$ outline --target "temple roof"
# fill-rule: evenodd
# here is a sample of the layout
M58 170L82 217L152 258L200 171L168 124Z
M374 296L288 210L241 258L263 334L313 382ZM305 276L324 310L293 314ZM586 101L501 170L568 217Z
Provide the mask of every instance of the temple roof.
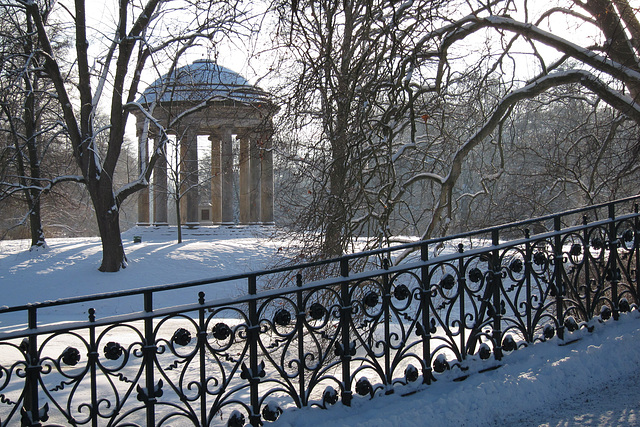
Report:
M161 103L175 102L186 103L197 103L208 100L219 102L263 103L270 103L268 94L256 86L252 85L241 75L208 59L202 59L177 69L170 75L165 75L155 81L145 89L138 101L142 104L150 104L159 97Z

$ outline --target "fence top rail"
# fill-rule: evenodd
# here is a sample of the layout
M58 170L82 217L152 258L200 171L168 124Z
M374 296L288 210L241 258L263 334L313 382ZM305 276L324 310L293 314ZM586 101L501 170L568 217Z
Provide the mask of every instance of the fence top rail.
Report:
M506 230L516 230L523 233L523 238L510 240L506 245L515 245L522 244L528 240L544 239L559 233L574 232L589 227L599 226L640 216L636 202L633 213L621 213L613 218L594 220L585 225L574 225L555 231L548 231L536 234L527 239L524 235L524 231L528 225L575 215L608 207L611 212L615 212L615 206L633 201L640 201L640 194L614 201L530 219L457 234L450 236L418 241L399 245L346 255L336 258L303 263L247 273L234 274L164 285L144 287L121 291L109 292L41 302L36 302L12 307L0 306L0 314L12 312L36 310L41 308L58 306L147 294L221 283L252 278L256 278L290 272L299 271L319 266L347 262L358 259L365 259L378 256L390 258L392 253L418 250L423 247L430 247L442 243L482 236L491 236ZM257 295L251 295L247 292L247 297L235 298L231 302L236 303L241 300L267 296L264 292L288 293L287 288L281 288L271 291L264 291ZM368 274L350 275L347 280L353 280L359 277L374 276L379 275L382 270L373 270ZM452 259L462 256L469 256L472 252L466 251L464 255L460 254L449 254ZM498 247L493 245L489 247L484 247L478 250L485 253ZM317 286L328 285L327 278L313 283ZM344 281L345 277L336 277L334 281ZM445 261L445 257L438 257L439 262ZM409 262L404 268L413 268ZM505 243L499 244L502 248ZM215 305L219 305L218 300Z

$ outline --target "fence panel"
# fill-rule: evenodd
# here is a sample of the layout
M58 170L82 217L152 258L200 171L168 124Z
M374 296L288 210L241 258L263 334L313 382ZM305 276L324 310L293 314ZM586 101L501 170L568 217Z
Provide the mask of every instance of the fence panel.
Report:
M39 310L56 305L72 307L78 299L0 308L0 316L26 316L27 328L0 333L0 426L49 424L89 426L148 425L236 426L274 421L287 407L327 407L339 401L349 406L354 398L373 398L414 382L428 384L457 368L461 379L471 359L492 360L494 365L518 348L556 337L565 340L574 331L638 308L639 234L640 219L635 198L460 235L359 254L328 261L242 275L99 296L95 299L143 297L139 312L102 320L90 309L88 321L48 325L38 323ZM247 283L247 295L226 301L206 300L203 285L240 282ZM194 304L168 308L154 308L154 295L178 289L194 294ZM401 253L404 261L393 264Z

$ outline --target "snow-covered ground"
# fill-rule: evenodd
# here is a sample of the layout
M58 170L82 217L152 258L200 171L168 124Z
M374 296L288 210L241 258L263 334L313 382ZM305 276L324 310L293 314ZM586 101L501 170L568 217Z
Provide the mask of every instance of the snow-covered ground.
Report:
M282 253L282 240L272 239L276 229L249 226L245 227L207 227L183 230L183 243L177 244L177 232L175 227L135 227L122 234L129 267L117 273L102 273L98 271L101 259L101 246L99 238L48 239L48 249L29 253L29 241L0 241L0 281L3 291L0 305L9 306L124 290L196 280L248 272L265 268L276 257ZM100 317L142 310L140 298L129 302L120 300L116 302L107 300L83 304L78 307L66 307L64 313L58 308L43 311L41 321L55 321L69 318L86 320L86 312L90 305ZM195 303L197 292L174 292L161 294L153 303L158 307ZM246 293L246 283L209 287L206 295L222 298ZM14 314L0 315L0 331L5 324L16 321ZM142 239L141 243L134 243L134 235Z
M284 426L482 426L539 426L576 426L580 425L617 426L640 425L640 385L636 379L640 366L640 312L633 311L616 322L612 320L597 325L592 334L583 330L576 333L581 339L566 346L556 339L518 350L505 357L500 368L482 373L474 373L461 383L445 378L419 390L399 389L392 395L370 399L356 396L350 409L338 404L329 410L309 409L288 411L274 424ZM96 271L100 261L100 244L98 239L51 239L47 250L35 253L28 252L28 241L0 241L0 283L2 291L1 305L15 305L95 293L143 287L245 272L266 267L282 252L283 242L269 237L274 230L255 227L237 228L214 228L186 231L183 245L176 244L175 229L133 229L123 235L130 267L116 274L107 274ZM97 308L102 315L125 313L127 306L106 304ZM218 298L244 292L242 284L214 290ZM0 330L15 319L0 316ZM70 313L51 313L52 320L60 320ZM134 234L142 237L142 243L133 243ZM477 372L479 367L472 367L469 372Z

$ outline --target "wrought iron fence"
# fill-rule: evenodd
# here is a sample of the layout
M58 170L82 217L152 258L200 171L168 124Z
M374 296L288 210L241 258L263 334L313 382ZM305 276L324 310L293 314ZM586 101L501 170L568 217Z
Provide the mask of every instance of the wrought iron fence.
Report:
M570 333L597 320L617 319L621 313L635 309L638 302L638 198L628 199L503 226L319 262L242 275L0 309L0 315L24 316L28 326L0 334L0 425L44 425L221 425L236 426L274 421L287 407L328 406L340 401L349 406L355 394L372 398L413 382L429 384L454 367L464 369L469 360L482 359L495 365L507 352L557 336L565 341ZM58 324L40 324L38 314L47 307L68 307L80 302L140 297L142 312L102 319L91 309L87 321ZM248 287L245 297L209 301L205 293L240 279ZM194 303L175 307L154 307L154 296L174 290L193 294Z

